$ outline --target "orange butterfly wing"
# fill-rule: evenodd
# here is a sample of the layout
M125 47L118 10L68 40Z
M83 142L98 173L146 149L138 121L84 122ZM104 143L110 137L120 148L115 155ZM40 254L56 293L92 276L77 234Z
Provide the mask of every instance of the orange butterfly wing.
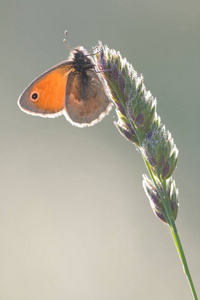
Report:
M63 62L55 66L44 73L34 80L24 91L20 96L18 100L18 104L21 109L28 114L37 115L44 117L54 117L62 114L65 106L65 97L67 80L69 73L73 67L72 63L68 61L69 62Z

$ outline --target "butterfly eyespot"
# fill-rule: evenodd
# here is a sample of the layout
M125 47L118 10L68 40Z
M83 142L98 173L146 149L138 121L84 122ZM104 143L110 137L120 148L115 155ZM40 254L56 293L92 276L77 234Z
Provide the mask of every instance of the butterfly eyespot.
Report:
M39 96L38 93L34 92L31 96L31 100L35 102L37 101Z

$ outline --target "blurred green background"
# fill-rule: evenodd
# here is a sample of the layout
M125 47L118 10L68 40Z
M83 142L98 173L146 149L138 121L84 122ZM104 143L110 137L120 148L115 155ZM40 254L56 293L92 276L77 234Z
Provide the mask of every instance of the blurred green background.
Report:
M0 22L1 54L0 58L1 94L0 109L1 150L0 243L0 300L44 300L117 300L148 299L193 299L168 227L164 225L154 216L142 187L142 174L146 172L142 159L132 144L122 138L113 124L117 119L114 108L102 122L90 128L80 129L72 126L62 117L54 119L45 119L28 115L20 111L17 105L17 99L26 86L36 77L50 67L66 59L69 53L62 41L66 28L71 46L82 45L89 50L100 40L105 44L121 52L139 73L143 74L146 86L158 100L158 112L163 122L170 131L180 152L178 166L173 176L179 189L180 206L176 224L178 228L193 279L198 293L200 296L200 201L199 197L200 101L199 93L200 67L200 2L195 0L187 1L130 0L120 1L90 1L60 0L10 1L0 0Z

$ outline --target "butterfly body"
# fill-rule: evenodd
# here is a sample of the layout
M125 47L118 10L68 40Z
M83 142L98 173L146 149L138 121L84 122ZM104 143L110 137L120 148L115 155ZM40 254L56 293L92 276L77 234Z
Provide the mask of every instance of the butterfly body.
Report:
M57 65L48 70L33 81L20 96L18 102L19 107L25 112L29 114L45 117L55 117L63 114L73 125L81 127L91 126L98 122L108 113L111 108L112 104L109 98L105 87L101 79L101 74L97 73L95 69L95 65L93 59L88 55L86 50L81 45L72 51L68 60Z

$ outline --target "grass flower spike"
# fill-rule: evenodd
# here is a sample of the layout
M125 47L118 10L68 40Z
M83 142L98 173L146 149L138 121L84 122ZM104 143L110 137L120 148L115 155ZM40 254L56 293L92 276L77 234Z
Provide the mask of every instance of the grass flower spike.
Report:
M172 182L171 176L177 164L178 151L170 134L161 123L160 117L156 113L156 100L145 87L142 76L138 76L137 73L129 63L124 59L122 59L120 53L106 47L97 54L97 63L100 69L105 71L104 76L112 95L112 98L116 106L116 110L119 121L114 123L122 135L135 144L135 145L142 155L144 160L151 170L158 187L147 179L145 175L143 185L151 204L155 202L155 189L159 188L157 199L161 197L160 194L170 203L171 199L167 196L173 195L173 217L175 221L177 215L178 205L178 191L174 192L174 184ZM160 205L159 214L157 205L151 205L154 211L157 216L161 214L165 216L164 206ZM163 186L163 183L169 178L171 179ZM167 218L159 218L168 223Z
M195 290L189 270L178 233L176 228L175 221L178 211L178 191L172 176L177 164L178 154L178 150L170 133L161 122L161 120L156 111L157 102L150 92L146 90L142 74L139 77L132 65L128 63L126 59L122 59L120 53L114 50L110 50L107 46L103 47L100 41L98 45L100 51L95 56L96 63L103 76L103 80L108 90L115 105L118 120L115 124L121 134L127 139L134 144L141 154L147 168L150 178L143 174L143 187L153 210L156 216L165 223L168 224L170 229L186 275L188 279L194 299L198 299Z

